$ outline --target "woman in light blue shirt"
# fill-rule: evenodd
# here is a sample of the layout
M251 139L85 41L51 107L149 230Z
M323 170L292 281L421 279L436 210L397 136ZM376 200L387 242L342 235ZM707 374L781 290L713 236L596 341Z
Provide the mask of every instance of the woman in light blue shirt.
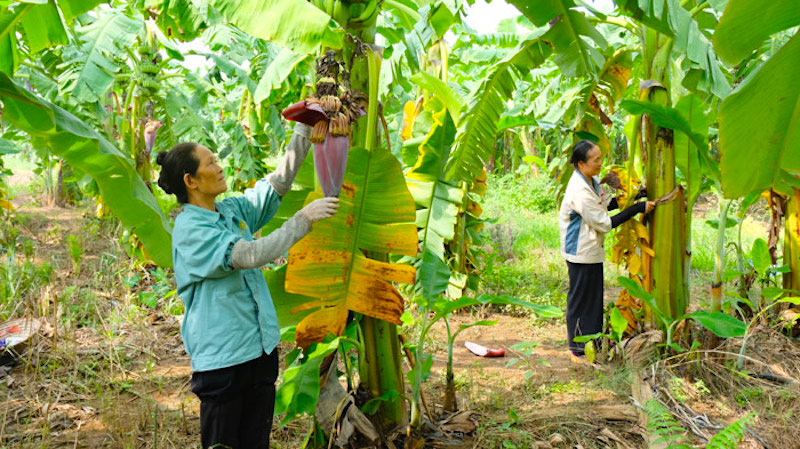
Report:
M275 397L275 382L278 372L277 344L280 338L275 309L260 267L280 256L310 231L313 222L332 216L338 208L338 198L318 199L305 207L279 229L255 241L253 237L276 213L283 195L288 192L309 147L309 127L299 123L276 170L239 196L216 201L216 197L227 190L225 178L214 154L204 146L194 143L183 143L158 155L157 162L162 167L158 184L167 194L174 194L184 209L176 218L172 236L172 250L177 292L186 307L181 334L192 364L191 390L201 399L201 438L203 449L216 446L235 449L268 448Z

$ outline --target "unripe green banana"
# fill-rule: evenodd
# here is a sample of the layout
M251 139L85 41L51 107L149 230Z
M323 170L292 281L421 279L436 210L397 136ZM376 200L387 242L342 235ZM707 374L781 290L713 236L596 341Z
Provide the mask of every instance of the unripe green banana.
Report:
M335 0L334 4L332 17L340 26L345 27L350 17L350 12L348 7L343 1L339 0Z
M357 17L352 17L347 24L352 27L357 27L364 26L373 22L377 17L380 12L379 4L379 0L371 0L365 4L364 8ZM359 4L351 4L351 11L354 6Z

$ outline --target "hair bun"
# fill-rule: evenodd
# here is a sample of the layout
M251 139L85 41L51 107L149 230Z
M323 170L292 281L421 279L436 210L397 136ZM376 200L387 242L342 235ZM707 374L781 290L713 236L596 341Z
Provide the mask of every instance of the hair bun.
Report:
M166 194L173 194L173 192L169 185L165 181L164 177L159 177L158 184ZM165 153L163 152L159 154L159 158L160 157L162 156L160 155Z
M167 156L167 152L166 151L162 151L158 153L156 160L157 164L162 165L162 167Z

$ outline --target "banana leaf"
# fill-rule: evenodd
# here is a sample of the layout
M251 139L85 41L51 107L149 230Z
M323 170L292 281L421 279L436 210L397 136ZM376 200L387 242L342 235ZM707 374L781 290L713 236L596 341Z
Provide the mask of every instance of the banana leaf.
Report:
M93 102L108 92L114 82L114 73L120 69L120 63L114 62L114 58L127 58L127 50L135 43L137 35L144 26L144 21L131 18L119 11L112 10L102 14L96 21L88 25L78 28L77 32L81 42L80 49L64 55L70 67L60 75L60 81L64 86L64 91L71 94L80 102Z
M488 77L483 83L467 108L469 113L461 120L466 122L463 131L459 136L457 146L445 170L447 181L471 181L482 171L485 163L494 151L496 131L496 125L505 109L505 101L509 100L516 88L514 72L525 73L542 64L552 53L552 48L543 40L533 35L521 43L511 55L493 66Z
M763 191L778 183L785 173L800 172L800 84L797 80L797 70L800 59L800 34L795 34L785 45L756 72L741 83L736 90L722 102L719 113L721 159L720 163L723 191L727 198L737 198L754 191Z
M311 232L290 250L285 287L287 292L320 298L295 310L318 308L297 325L296 341L304 347L315 341L319 341L329 334L339 334L344 330L349 310L397 324L403 312L403 298L391 283L398 282L410 284L414 282L415 271L413 266L368 259L363 252L373 252L412 256L417 254L417 237L413 199L405 186L405 180L398 160L384 148L368 151L356 147L349 152L346 176L339 199L340 205L338 212L331 218L315 223ZM321 192L312 192L307 199L307 203L321 197Z
M168 267L172 265L170 227L155 198L137 173L131 161L101 135L66 110L38 98L12 81L7 75L0 73L0 99L3 104L4 118L35 139L46 144L50 152L65 159L71 166L87 174L97 182L104 202L126 227L130 228L140 239L147 255L158 265Z
M749 55L761 45L767 37L775 33L795 26L800 25L800 2L793 0L775 0L766 2L761 0L730 0L720 21L713 35L714 48L719 56L728 63L735 64Z
M320 46L335 48L341 48L344 34L341 30L334 29L331 25L331 17L304 0L243 0L239 1L211 0L211 4L219 10L221 14L243 31L253 36L273 42L300 54L309 54L316 53Z

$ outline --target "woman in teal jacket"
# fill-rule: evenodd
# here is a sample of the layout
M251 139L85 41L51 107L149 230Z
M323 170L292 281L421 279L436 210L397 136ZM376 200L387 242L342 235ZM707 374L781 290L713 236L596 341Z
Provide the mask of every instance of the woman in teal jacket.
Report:
M176 218L173 230L172 250L177 292L186 307L181 333L193 370L190 388L201 400L201 438L203 448L224 447L235 449L268 448L275 397L275 382L278 372L277 344L280 338L275 309L260 267L280 256L310 231L313 222L332 216L338 208L338 198L323 198L309 204L277 230L257 240L253 237L276 213L283 195L288 192L309 147L309 127L298 123L284 156L276 170L239 196L216 201L216 197L227 190L225 178L214 154L204 146L194 143L184 143L158 155L157 162L162 167L158 184L166 193L175 194L184 209Z

